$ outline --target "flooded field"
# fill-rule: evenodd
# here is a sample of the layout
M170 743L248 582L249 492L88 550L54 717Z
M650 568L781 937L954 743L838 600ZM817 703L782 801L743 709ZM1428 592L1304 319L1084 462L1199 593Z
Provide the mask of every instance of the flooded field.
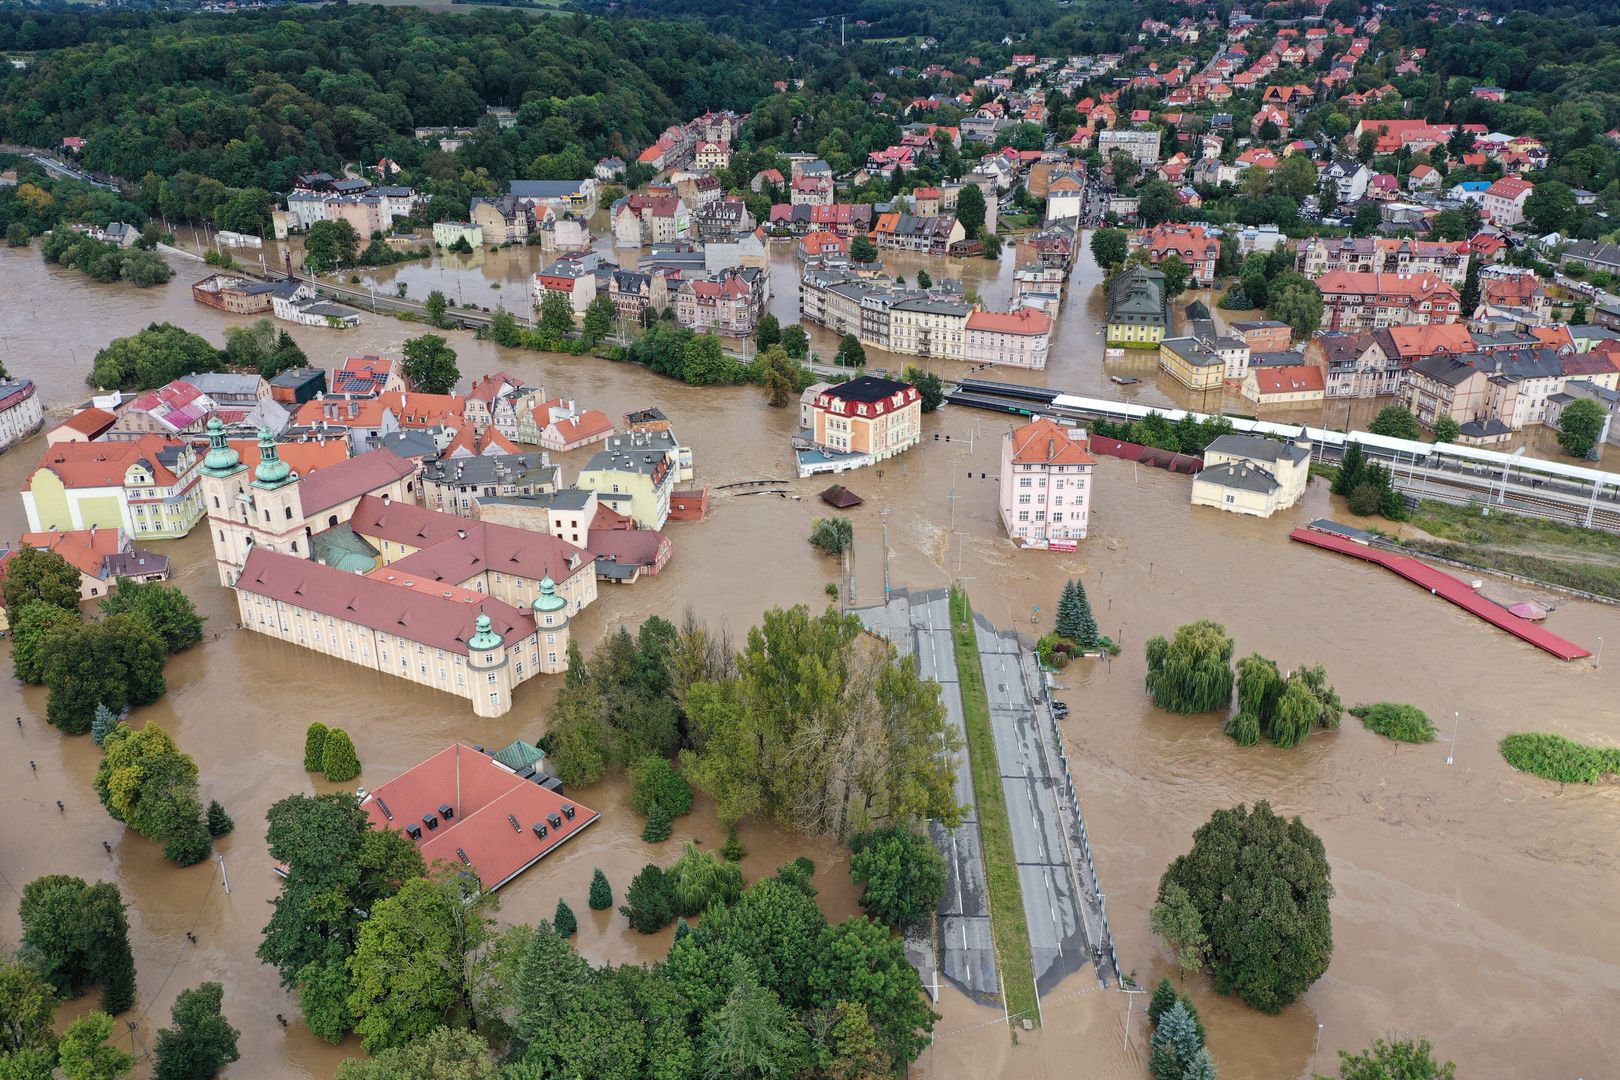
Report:
M1125 645L1117 660L1064 672L1069 747L1123 968L1145 985L1171 970L1146 921L1158 876L1214 808L1265 797L1321 834L1334 869L1334 960L1324 979L1280 1017L1266 1017L1193 983L1223 1077L1302 1078L1389 1031L1423 1033L1468 1076L1597 1077L1611 1070L1620 987L1620 935L1613 918L1620 788L1562 789L1508 770L1493 744L1512 730L1545 730L1620 745L1620 674L1590 663L1562 664L1376 569L1287 541L1290 527L1337 510L1319 483L1293 512L1262 522L1188 507L1187 480L1106 458L1099 467L1091 537L1074 556L1015 552L1001 536L993 497L1003 419L949 408L924 419L925 443L887 469L843 478L867 503L856 511L855 592L874 599L882 590L881 511L889 511L887 565L894 584L928 588L961 577L982 613L1004 627L1049 618L1064 579L1083 575L1103 630ZM208 540L200 533L166 546L181 585L210 618L208 641L169 664L169 696L140 716L164 724L199 762L205 797L220 797L239 824L222 845L232 892L224 894L217 864L178 870L106 816L90 787L97 753L89 739L66 739L45 724L43 693L6 681L3 693L25 725L0 763L0 869L6 894L48 871L118 881L131 908L142 1036L149 1046L178 991L209 978L226 983L226 1011L244 1034L234 1077L329 1076L358 1043L333 1048L273 1018L297 1007L253 954L276 887L263 846L263 811L284 794L326 787L301 771L302 729L313 718L349 728L373 786L458 737L491 745L541 732L556 679L531 679L506 718L477 721L461 702L229 629L233 608L205 565ZM1242 654L1258 649L1286 666L1321 660L1345 701L1404 700L1430 711L1447 739L1460 712L1454 765L1446 767L1447 743L1396 748L1354 721L1293 751L1234 746L1213 717L1174 717L1151 708L1142 693L1142 642L1201 616L1224 621ZM740 635L771 605L822 603L836 567L804 543L825 481L789 481L796 498L717 496L708 522L670 526L676 554L662 575L610 590L575 623L587 645L612 628L687 609ZM167 286L145 291L99 284L40 262L37 251L2 251L0 353L11 372L37 380L49 408L81 400L91 356L110 339L167 319L219 341L236 319L192 302L188 287L205 269L189 262ZM449 334L466 376L502 369L612 415L657 403L695 451L700 484L792 475L787 440L797 413L767 408L754 388L692 389L610 361L507 351L458 332ZM1142 1076L1142 1011L1124 1048L1125 998L1089 990L1081 974L1046 1001L1045 1027L1009 1041L995 1013L944 990L937 1039L914 1073L928 1078ZM602 866L619 891L648 858L671 859L683 838L724 839L704 803L663 846L646 846L616 783L573 793L604 815L589 833L501 892L501 920L546 918L561 894L581 913L580 948L596 962L657 958L668 937L641 938L582 903L592 866ZM1008 377L1104 393L1094 266L1078 268L1048 372ZM816 860L822 902L834 919L856 910L840 848L758 826L743 831L750 880L803 853ZM291 330L315 363L329 367L349 353L393 353L420 327L370 316L354 331ZM38 440L0 457L0 539L26 528L17 489L39 456ZM1589 648L1620 631L1615 607L1570 603L1548 625ZM488 253L477 274L521 275L514 262L538 251ZM999 264L977 262L986 298L1010 279L1010 254ZM17 939L16 897L0 905L0 943ZM775 308L792 313L793 275L778 266ZM1151 381L1127 389L1169 404L1168 391ZM570 477L585 454L561 458ZM949 530L954 475L957 535Z

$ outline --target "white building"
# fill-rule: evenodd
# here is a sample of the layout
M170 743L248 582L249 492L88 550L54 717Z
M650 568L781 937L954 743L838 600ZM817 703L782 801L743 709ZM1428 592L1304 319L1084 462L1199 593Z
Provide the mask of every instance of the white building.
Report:
M1087 534L1095 458L1088 452L1085 432L1042 417L1003 436L999 496L1000 515L1007 534L1022 547L1072 551Z

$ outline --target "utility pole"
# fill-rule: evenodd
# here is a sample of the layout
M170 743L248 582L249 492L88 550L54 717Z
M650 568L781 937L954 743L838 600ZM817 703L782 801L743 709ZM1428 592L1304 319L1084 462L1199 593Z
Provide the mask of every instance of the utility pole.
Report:
M889 602L891 589L890 582L888 560L889 551L887 535L887 518L890 512L889 508L884 508L881 512L882 520L883 566L883 582L885 603Z

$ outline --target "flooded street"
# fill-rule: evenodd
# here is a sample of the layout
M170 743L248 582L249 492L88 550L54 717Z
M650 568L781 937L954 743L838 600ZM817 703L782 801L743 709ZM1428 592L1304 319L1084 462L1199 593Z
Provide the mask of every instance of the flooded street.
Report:
M996 523L995 480L1003 418L949 408L924 419L925 444L884 468L842 478L867 502L853 512L857 596L882 596L881 512L888 508L888 569L893 584L928 589L961 577L981 612L1002 627L1047 627L1063 580L1083 575L1102 630L1124 643L1119 659L1065 670L1066 736L1122 966L1144 986L1171 972L1167 955L1147 930L1157 878L1213 809L1265 797L1321 834L1334 870L1334 959L1322 981L1280 1017L1267 1017L1192 982L1224 1078L1304 1078L1390 1031L1424 1034L1468 1076L1598 1077L1613 1069L1612 1017L1620 1013L1620 933L1614 923L1620 788L1564 789L1508 770L1494 744L1511 731L1544 730L1607 745L1620 744L1618 665L1563 664L1375 568L1287 541L1289 528L1336 511L1319 481L1295 509L1268 522L1190 508L1187 479L1105 458L1098 467L1091 537L1074 556L1013 551ZM334 1048L273 1019L297 1006L253 955L276 888L263 842L263 812L287 793L330 788L301 771L303 727L315 718L349 729L372 787L457 738L493 746L541 733L557 678L525 682L508 716L477 721L460 701L228 628L235 610L208 567L202 531L157 548L173 558L178 583L210 618L208 641L169 663L169 695L137 717L162 723L198 761L205 798L220 797L239 825L222 844L232 892L213 863L179 870L104 813L90 785L99 752L88 738L64 738L44 722L44 693L4 682L25 727L1 762L0 889L55 871L117 881L130 907L142 1039L150 1046L177 992L209 978L226 983L225 1011L244 1034L232 1077L329 1077L358 1041ZM1144 640L1205 616L1225 623L1241 655L1260 650L1286 667L1321 660L1346 704L1394 699L1427 709L1447 740L1460 711L1454 766L1446 767L1447 743L1396 747L1353 720L1293 751L1235 746L1214 717L1175 717L1150 707L1142 690ZM690 610L740 637L770 605L823 604L837 568L805 543L825 478L784 483L801 498L715 496L709 521L669 527L676 554L663 574L603 594L575 623L585 648L617 625ZM167 320L221 342L224 328L247 322L192 302L188 288L206 268L177 259L175 280L151 291L98 283L41 262L37 250L0 250L0 355L12 373L37 380L48 410L81 400L91 358L109 339ZM699 484L793 475L787 442L797 411L768 409L756 388L689 388L625 364L506 350L452 331L464 377L501 369L613 416L656 403L695 452ZM1046 1026L1011 1043L993 1011L944 989L937 1038L913 1073L928 1078L1143 1076L1143 1000L1134 1009L1133 1047L1122 1050L1123 994L1091 992L1082 973L1043 1002ZM717 846L724 838L703 800L666 844L647 846L616 782L572 793L604 815L585 835L500 892L502 921L548 918L560 894L580 913L580 949L595 962L657 959L669 934L643 939L583 903L592 866L603 867L619 895L644 861L670 861L687 836ZM1083 253L1046 372L1002 377L1160 404L1177 402L1145 369L1141 386L1113 388L1101 361L1099 274ZM756 826L742 830L750 881L801 853L815 859L822 906L833 919L857 910L840 846ZM369 315L351 332L290 328L313 362L328 369L349 353L397 353L421 327ZM512 306L539 251L512 248L455 274ZM39 438L0 457L0 537L14 539L26 526L17 491L44 445ZM1567 603L1547 625L1588 648L1620 633L1616 607ZM1011 247L1002 261L961 264L988 302L1010 296ZM786 322L797 311L791 247L776 247L773 307ZM16 895L0 906L0 943L17 940ZM394 268L420 298L436 268ZM570 478L588 453L560 457ZM954 474L957 535L949 533Z

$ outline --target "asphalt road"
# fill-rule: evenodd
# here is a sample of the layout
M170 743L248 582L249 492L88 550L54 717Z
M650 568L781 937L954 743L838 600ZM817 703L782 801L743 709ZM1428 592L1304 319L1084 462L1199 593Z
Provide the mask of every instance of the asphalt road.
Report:
M1067 827L1057 797L1066 788L1056 773L1024 678L1016 636L1003 636L978 616L980 657L985 675L993 732L1025 906L1038 993L1044 994L1090 961L1090 949L1062 831Z

